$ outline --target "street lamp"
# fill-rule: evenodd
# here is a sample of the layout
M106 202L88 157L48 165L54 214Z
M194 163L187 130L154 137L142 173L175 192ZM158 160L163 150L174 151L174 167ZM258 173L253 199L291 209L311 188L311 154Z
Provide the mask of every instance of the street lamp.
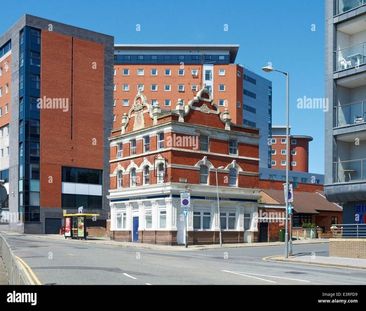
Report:
M285 203L286 207L285 216L285 257L288 258L289 254L289 232L288 228L289 220L289 200L288 196L289 190L289 170L290 152L289 132L290 114L289 99L290 95L289 90L289 73L273 68L272 63L268 63L267 66L262 67L262 70L267 73L273 72L277 72L281 73L286 76L286 171L285 194Z
M216 184L217 202L218 211L219 229L219 235L220 247L222 247L222 236L221 221L220 204L219 199L219 195L218 178L218 170L223 168L225 167L221 166L215 169L216 176Z

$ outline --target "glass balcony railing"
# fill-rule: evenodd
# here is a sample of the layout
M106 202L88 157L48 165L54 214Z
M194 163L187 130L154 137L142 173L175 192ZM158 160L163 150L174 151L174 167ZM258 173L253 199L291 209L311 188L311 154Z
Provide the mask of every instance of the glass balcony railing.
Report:
M348 69L361 66L362 65L366 64L366 43L364 42L359 44L346 48L336 51L336 71L339 71Z
M348 125L362 124L366 122L366 101L362 101L362 102L353 103L336 107L335 108L335 127L350 126Z
M356 8L365 4L366 4L366 0L338 0L337 10L337 14L341 14Z
M349 182L366 181L366 159L362 159L360 160L355 160L343 161L335 162L334 165L334 182Z

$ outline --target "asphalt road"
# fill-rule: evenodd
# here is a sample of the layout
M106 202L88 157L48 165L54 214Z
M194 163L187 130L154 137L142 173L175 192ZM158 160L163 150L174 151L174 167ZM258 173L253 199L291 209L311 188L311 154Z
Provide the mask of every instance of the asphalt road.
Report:
M267 285L366 285L366 270L323 267L311 265L264 261L263 257L283 254L283 246L273 246L196 250L174 250L165 251L142 248L85 243L84 241L74 241L27 235L5 235L15 254L24 260L32 269L43 284L85 284L152 285L181 284L194 285L198 284ZM317 256L326 256L328 252L328 243L317 244L294 245L294 253L312 253Z

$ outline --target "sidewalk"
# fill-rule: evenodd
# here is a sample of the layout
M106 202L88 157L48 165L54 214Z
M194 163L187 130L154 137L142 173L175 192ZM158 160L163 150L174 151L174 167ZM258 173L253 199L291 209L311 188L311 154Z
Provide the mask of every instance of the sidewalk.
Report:
M296 256L297 255L286 258L282 256L272 256L264 258L264 260L269 261L277 261L284 262L301 263L310 264L314 265L332 267L353 268L362 269L366 269L366 259L365 259L338 257L320 256L310 255Z
M0 285L8 285L8 277L6 269L2 259L2 257L0 257Z
M141 248L156 250L169 251L194 251L210 249L231 248L261 247L274 246L283 246L285 242L273 242L265 243L267 242L255 243L246 243L224 244L220 248L219 244L201 245L190 245L186 249L184 245L177 245L173 246L169 245L152 244L142 243L122 242L111 240L107 238L91 238L87 240L78 240L66 239L71 243L80 243L95 244L110 245L122 247ZM293 241L293 245L309 244L328 243L328 239L315 239L313 240L305 240ZM65 240L64 235L33 235L27 234L27 236L35 237L41 239ZM0 234L3 233L10 235L19 235L19 233L12 232L6 231L2 231Z

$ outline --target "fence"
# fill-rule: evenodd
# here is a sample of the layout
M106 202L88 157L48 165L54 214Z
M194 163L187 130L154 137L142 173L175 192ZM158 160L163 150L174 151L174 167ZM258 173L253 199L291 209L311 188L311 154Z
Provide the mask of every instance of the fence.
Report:
M366 238L366 224L336 224L338 225L334 225L330 228L333 234L333 238L353 238L357 239Z

